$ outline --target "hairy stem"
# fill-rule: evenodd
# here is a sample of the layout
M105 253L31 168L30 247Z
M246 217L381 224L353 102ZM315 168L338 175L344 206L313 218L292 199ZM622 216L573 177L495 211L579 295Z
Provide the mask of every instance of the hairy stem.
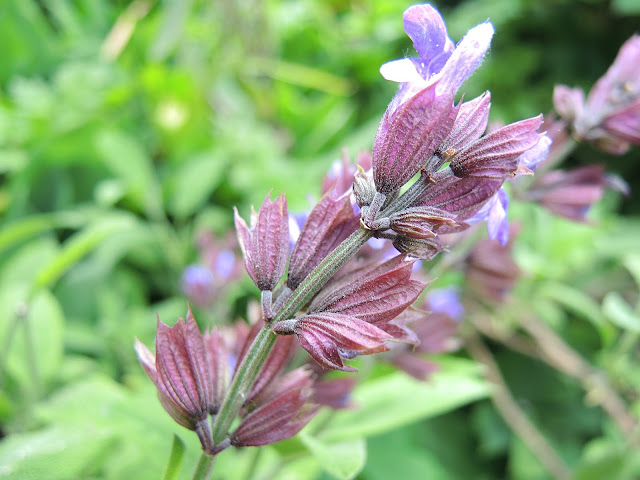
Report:
M215 462L216 457L207 455L208 454L203 453L200 458L193 475L192 480L207 480L210 478Z
M572 475L570 470L544 436L529 419L520 408L508 389L501 375L498 367L492 355L478 335L471 334L465 341L467 349L473 358L487 367L485 377L495 386L492 398L495 406L509 426L520 438L553 477L559 480L568 480Z
M579 380L592 400L599 404L618 426L624 435L629 439L633 439L638 429L638 422L630 412L625 402L611 385L606 375L592 366L578 353L569 346L556 332L535 316L529 316L520 322L522 327L534 338L539 349L541 358L560 371Z

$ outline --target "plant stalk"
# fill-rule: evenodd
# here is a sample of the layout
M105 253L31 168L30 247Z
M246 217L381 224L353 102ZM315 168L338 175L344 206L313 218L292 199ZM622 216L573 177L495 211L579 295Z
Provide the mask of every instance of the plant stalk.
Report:
M241 409L260 370L277 339L277 335L271 331L271 324L292 318L326 283L337 270L360 249L373 234L364 228L360 228L348 237L315 267L291 295L283 306L275 315L272 322L265 325L260 331L239 366L220 408L213 426L213 439L215 447L219 445L227 438L229 428Z

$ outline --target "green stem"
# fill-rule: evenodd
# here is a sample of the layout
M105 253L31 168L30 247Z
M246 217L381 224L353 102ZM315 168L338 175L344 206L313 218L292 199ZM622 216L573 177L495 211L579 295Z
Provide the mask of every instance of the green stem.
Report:
M231 385L223 401L213 426L213 439L215 447L220 445L227 436L229 428L242 407L259 372L275 342L278 336L271 331L270 324L266 324L264 328L258 333L253 343L241 362L235 374ZM326 283L337 270L362 247L373 233L362 228L352 234L317 265L297 288L274 318L272 323L292 318Z
M322 260L296 289L283 307L274 317L274 323L292 318L326 283L336 271L360 249L372 236L374 232L360 228L343 241L333 252Z
M235 374L231 385L220 408L213 426L213 437L214 445L217 446L224 441L227 436L228 429L244 403L252 385L278 336L271 331L269 325L265 325L259 332L249 350L240 364Z
M208 480L212 472L216 457L207 455L203 453L201 456L195 471L193 475L192 480Z

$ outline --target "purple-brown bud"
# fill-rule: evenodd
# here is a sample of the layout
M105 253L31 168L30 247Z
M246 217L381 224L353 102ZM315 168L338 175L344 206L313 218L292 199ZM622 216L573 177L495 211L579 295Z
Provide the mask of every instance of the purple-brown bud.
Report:
M354 316L335 313L316 313L314 314L304 315L295 320L288 320L274 324L273 331L278 334L285 335L296 334L302 347L322 366L328 369L335 369L345 371L357 371L352 367L344 365L342 358L352 358L357 355L370 354L388 350L383 341L391 340L392 336L373 325Z
M247 271L257 287L262 291L272 291L278 283L284 272L289 251L289 238L287 206L286 201L283 195L278 196L275 201L271 201L268 195L257 214L252 210L250 229L235 209L235 224L241 249L244 257Z
M140 362L147 373L158 389L158 395L162 405L175 421L186 428L197 432L205 452L211 454L213 450L211 434L207 419L209 413L214 411L215 397L210 368L203 337L190 309L185 322L181 317L172 329L158 319L156 339L156 353L155 357L145 345L136 340L135 347Z
M281 383L275 389L278 393L263 404L244 417L238 428L231 434L230 439L231 444L238 447L249 446L259 446L277 442L292 437L310 421L317 411L317 407L306 403L312 394L312 386L313 382L310 376L310 372L299 368L283 378Z
M288 288L295 289L314 268L346 238L359 227L359 218L354 212L348 196L338 196L334 189L326 193L310 213L302 229L291 255L287 282Z
M433 154L448 134L457 114L457 109L453 105L453 95L436 95L437 82L428 86L393 110L391 106L386 111L377 130L373 150L373 174L377 191L385 195L396 192L413 177Z
M459 177L480 177L503 180L515 173L518 166L518 159L525 152L538 144L543 135L536 133L542 122L542 115L517 122L498 129L467 145L453 155L450 166L455 175Z

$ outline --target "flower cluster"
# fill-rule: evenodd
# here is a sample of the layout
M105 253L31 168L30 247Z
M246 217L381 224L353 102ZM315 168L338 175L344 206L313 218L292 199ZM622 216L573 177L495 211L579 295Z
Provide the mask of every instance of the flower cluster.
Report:
M442 248L440 235L460 232L479 220L487 220L491 234L506 242L506 197L501 188L506 181L522 173L530 173L548 152L550 140L541 130L541 115L486 132L491 98L489 91L474 100L455 102L459 88L481 63L493 37L493 27L488 21L472 28L456 47L448 36L441 15L431 5L417 5L404 12L404 27L420 56L387 63L380 68L383 77L400 83L399 89L386 111L377 130L371 155L361 154L354 168L345 159L323 184L323 196L300 224L291 219L283 193L272 200L270 193L257 211L252 210L249 223L235 210L235 227L247 272L261 294L260 312L252 330L228 343L218 329L202 335L191 313L172 328L159 322L155 356L139 341L136 346L141 363L156 385L162 405L178 423L197 432L207 455L214 455L228 446L262 445L290 437L309 421L320 403L345 407L344 395L353 385L348 381L324 381L309 368L295 369L285 373L290 354L297 342L314 361L316 369L355 371L347 362L360 355L368 355L389 350L389 341L422 346L420 352L447 350L444 341L456 327L457 314L441 312L428 316L411 308L427 285L411 277L417 260L431 260ZM396 363L416 366L406 349L397 348ZM389 250L365 247L373 238L388 244L395 254L388 255Z
M399 91L389 106L378 128L373 149L373 171L371 177L363 173L356 179L355 194L362 211L361 224L383 238L390 238L399 251L421 259L431 259L441 248L437 234L459 231L480 219L489 221L491 234L506 243L506 226L504 212L504 193L498 194L504 182L522 172L529 172L546 156L551 142L539 129L542 123L541 115L514 123L485 134L490 107L490 92L472 100L455 104L455 96L460 86L480 64L489 47L493 32L492 24L486 22L475 27L454 47L440 14L431 5L418 5L408 9L404 15L405 30L412 40L420 58L409 58L388 63L382 66L381 71L386 78L400 83ZM402 193L402 189L417 173L421 177Z
M216 416L219 412L223 398L229 387L232 375L244 357L262 325L257 322L249 331L242 322L225 335L219 330L212 330L203 336L190 309L185 320L181 319L171 328L158 320L155 355L142 342L136 341L135 348L139 359L147 373L156 386L161 404L177 423L197 433L205 452L212 455L229 446L258 446L289 438L300 430L316 414L318 402L335 405L342 392L327 395L326 388L319 388L324 394L324 400L309 402L312 398L317 377L309 368L300 368L283 373L295 346L290 337L280 337L261 368L257 379L253 384L239 414L241 421L224 443L214 446L208 419L209 415Z

